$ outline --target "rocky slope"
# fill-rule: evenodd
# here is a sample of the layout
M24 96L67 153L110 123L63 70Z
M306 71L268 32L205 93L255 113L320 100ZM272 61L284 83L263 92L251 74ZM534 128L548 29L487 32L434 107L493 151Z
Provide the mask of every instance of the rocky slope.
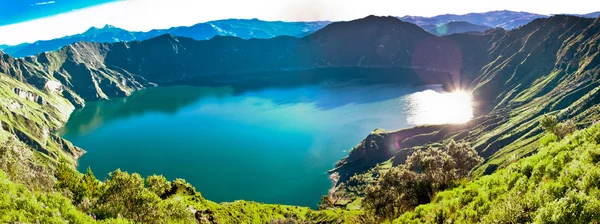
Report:
M48 158L52 161L56 161L59 158L66 158L75 162L78 157L82 155L84 151L54 134L67 120L70 114L75 108L69 101L61 97L61 91L66 91L59 85L52 85L55 83L50 82L41 89L29 85L0 72L0 141L13 137L24 143L36 151L44 158ZM49 162L42 158L39 162L44 163Z

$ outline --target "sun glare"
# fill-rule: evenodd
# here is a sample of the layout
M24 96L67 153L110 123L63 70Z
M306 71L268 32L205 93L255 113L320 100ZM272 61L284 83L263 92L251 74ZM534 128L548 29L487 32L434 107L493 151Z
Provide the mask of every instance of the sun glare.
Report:
M418 125L429 124L444 124L448 123L457 124L464 123L470 120L473 116L472 101L472 97L470 93L466 91L440 92L432 90L427 90L412 94L406 97L407 109L407 121L412 124Z

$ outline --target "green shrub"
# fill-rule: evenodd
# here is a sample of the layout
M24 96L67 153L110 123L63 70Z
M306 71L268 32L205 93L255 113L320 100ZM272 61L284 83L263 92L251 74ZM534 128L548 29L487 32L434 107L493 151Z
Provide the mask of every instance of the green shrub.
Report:
M365 173L353 175L347 182L348 190L355 193L359 196L364 196L366 188L375 184L377 180L377 176L374 177L374 176L373 172L365 172Z
M408 170L403 167L394 167L374 186L369 187L365 197L362 202L362 206L369 212L382 219L389 219L394 218L406 211L410 210L420 204L428 202L429 194L429 190L426 185L428 185L422 177L424 176Z
M576 131L577 131L577 127L574 121L572 120L567 120L561 123L558 123L558 120L556 116L552 115L545 115L540 118L540 126L541 126L543 130L554 135L560 139L562 139L568 135ZM551 139L548 139L544 141L547 141Z
M137 173L131 174L117 170L109 174L110 178L106 183L106 189L99 199L95 210L103 218L113 218L122 217L131 219L137 222L148 223L157 223L178 222L193 219L192 213L187 210L185 204L179 199L173 199L163 200L150 189L144 188L144 179Z
M192 195L196 195L201 196L199 192L197 192L193 186L185 181L184 179L177 178L176 180L172 182L171 187L170 194L175 194Z
M551 143L556 142L560 139L554 134L550 133L545 133L538 141L538 143L540 147L542 146L546 146L550 144Z
M558 121L556 116L552 115L543 115L540 119L539 123L543 130L544 130L551 133L555 133L556 127L558 125Z
M71 204L70 200L58 193L32 192L23 185L10 181L1 170L0 172L0 206L0 223L89 223L94 221L91 218L80 211Z
M376 219L386 220L395 218L421 204L429 203L439 190L443 190L457 181L466 177L471 169L483 161L473 148L466 143L462 142L458 143L450 141L440 149L436 148L417 151L407 158L405 165L391 168L376 185L367 188L365 197L361 205ZM449 211L439 210L435 217L441 217L441 215Z
M557 135L559 139L562 139L568 135L576 131L577 131L577 127L574 121L572 120L566 120L566 121L561 123L556 126L555 131L555 135Z
M319 205L319 210L324 210L335 207L334 206L334 203L328 195L323 195L321 198Z
M157 195L159 196L163 196L163 195L171 190L171 184L164 176L160 175L153 175L146 178L146 185L149 189L151 191Z
M570 190L565 196L557 200L552 201L540 208L535 218L535 222L540 223L597 223L600 219L600 202L597 196L599 192L596 190L591 194L587 194L574 190Z

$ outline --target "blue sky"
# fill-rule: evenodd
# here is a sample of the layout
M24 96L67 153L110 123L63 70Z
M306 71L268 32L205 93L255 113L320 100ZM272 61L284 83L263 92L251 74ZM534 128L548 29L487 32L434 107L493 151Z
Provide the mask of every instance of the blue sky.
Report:
M133 31L147 31L153 29L161 29L177 26L187 26L212 20L233 18L293 21L305 21L326 20L335 21L356 19L369 15L385 15L402 16L406 15L431 16L448 13L460 14L498 10L524 11L541 14L583 14L600 10L600 1L596 0L520 0L411 0L0 0L0 44L16 45L20 43L51 39L81 33L92 26L101 27L107 24Z
M117 1L115 0L0 0L0 26L22 22L45 17L69 12L73 10L81 9L94 6L105 3Z

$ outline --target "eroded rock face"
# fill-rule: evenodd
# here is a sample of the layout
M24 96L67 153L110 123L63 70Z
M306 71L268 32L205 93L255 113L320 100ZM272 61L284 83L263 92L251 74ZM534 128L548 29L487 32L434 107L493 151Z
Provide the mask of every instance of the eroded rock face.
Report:
M58 159L58 155L54 152L50 151L34 138L26 133L16 129L11 130L13 131L18 140L22 142L30 147L35 150L55 159Z
M81 97L69 90L65 89L62 92L63 97L64 97L72 104L77 108L83 108L85 105L85 101Z
M46 102L42 97L37 94L36 93L20 89L21 88L13 88L13 92L19 96L20 97L26 99L30 101L35 102L40 105L45 105L46 103Z
M56 143L57 143L60 148L74 158L75 161L81 156L85 153L85 150L75 146L71 143L53 134L49 137Z

